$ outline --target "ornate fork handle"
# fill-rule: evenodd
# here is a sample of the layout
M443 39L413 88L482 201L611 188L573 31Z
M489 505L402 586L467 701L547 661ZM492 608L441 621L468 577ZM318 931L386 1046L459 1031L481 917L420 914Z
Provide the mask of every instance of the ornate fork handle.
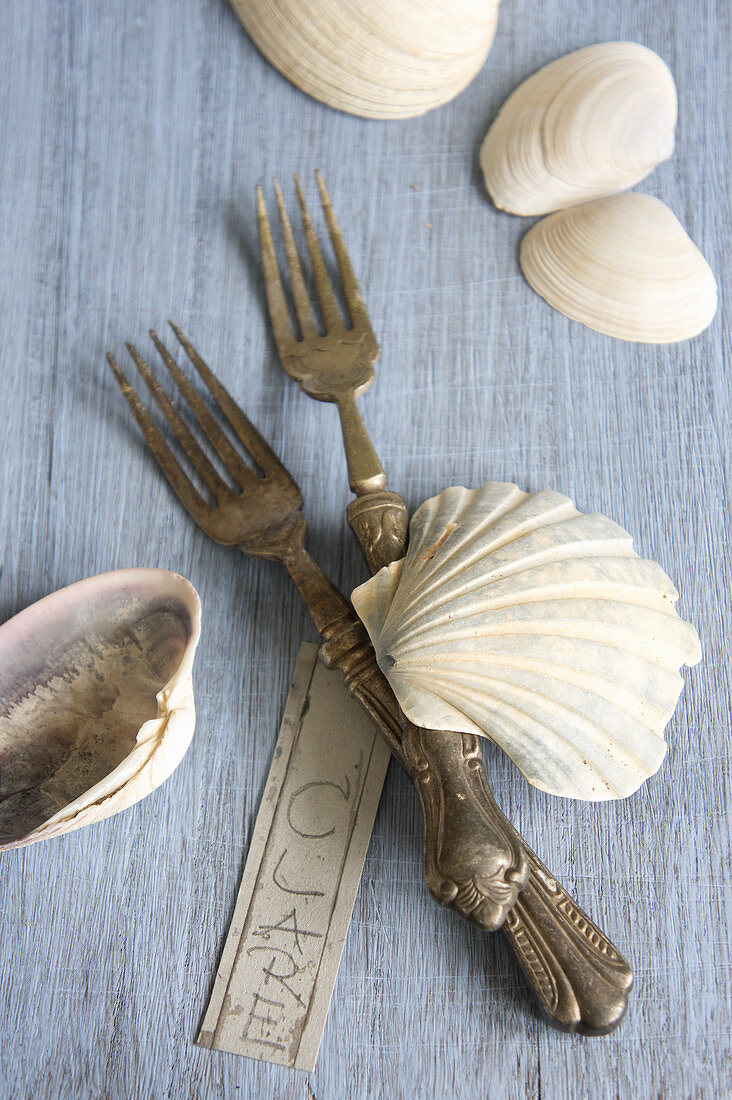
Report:
M485 779L477 738L467 737L446 738L442 733L418 729L403 718L390 686L377 666L372 645L355 613L314 563L303 546L295 549L291 542L281 559L294 579L324 640L319 653L327 667L341 669L348 689L372 714L393 752L411 780L419 796L424 822L424 872L428 888L436 900L490 932L500 928L528 878L528 866L521 842L491 796Z
M326 666L342 670L349 692L368 710L417 790L425 820L425 873L432 895L482 927L497 927L506 916L501 928L516 956L541 1011L558 1029L600 1036L614 1029L624 1016L633 981L631 968L616 948L564 890L502 815L487 787L478 738L417 729L403 718L390 686L376 664L374 652L361 622L304 550L290 548L281 558L304 598L324 639L320 652ZM529 869L529 880L514 902L517 884L496 863L486 877L491 889L479 880L480 898L473 890L481 850L473 830L481 816L476 807L495 806L495 825L525 854ZM460 768L455 767L457 754L463 756ZM465 860L470 862L470 874L465 874ZM444 840L451 830L453 839Z
M503 915L510 916L510 908L517 902L517 890L527 885L528 867L521 842L500 810L488 786L478 737L465 734L444 735L444 731L433 731L416 727L399 712L402 735L402 755L412 770L411 777L420 800L424 823L423 859L425 879L435 899L486 930L498 929Z
M427 820L431 809L430 800L444 790L445 798L436 800L429 828L437 831L436 866L446 882L452 869L444 866L444 820L454 804L464 811L474 792L469 781L461 788L431 783L430 772L439 771L439 754L454 747L427 731L415 731L404 724L395 697L376 664L374 652L351 608L305 551L305 523L299 489L271 449L178 328L172 326L181 344L238 438L264 474L262 478L244 464L156 334L150 333L175 383L193 411L203 432L242 491L234 492L220 477L137 350L128 343L130 354L176 438L214 497L214 504L207 503L185 473L111 354L108 361L125 397L168 481L195 521L216 542L283 563L295 581L324 640L323 655L325 662L344 671L350 689L374 718L391 748L416 782ZM527 849L532 865L530 883L503 926L544 1012L560 1027L595 1034L610 1030L621 1019L631 981L628 967L612 946ZM386 554L393 539L399 537L401 504L394 494L384 493L393 521L381 525L383 537L377 543ZM465 764L469 764L467 779L485 783L476 764L478 746L463 738L460 742ZM517 836L504 820L508 846Z
M299 336L292 329L262 190L258 188L257 207L266 292L275 339L283 367L311 397L335 403L339 408L351 487L358 498L348 506L348 521L357 536L372 572L404 555L407 515L402 498L385 490L386 479L354 401L373 379L373 365L380 351L323 179L317 172L321 200L352 324L344 325L302 190L296 177L298 198L325 334L316 324L282 193L274 182ZM522 843L495 804L482 769L480 745L476 739L416 729L404 720L390 691L386 694L372 653L359 662L357 637L354 651L334 644L340 628L325 629L324 660L344 670L350 689L380 722L395 754L411 776L420 798L425 824L424 868L429 887L437 898L486 928L495 928L509 909L517 875L523 877L526 866ZM533 857L528 888L504 929L545 1013L561 1028L599 1034L612 1028L622 1017L632 979L627 964L559 887L554 895L546 884L554 881ZM578 927L592 932L579 935Z
M565 1031L597 1036L605 1035L615 1029L625 1014L629 993L633 984L633 974L627 962L615 947L566 892L532 851L523 843L530 867L529 885L521 894L502 928L532 989L540 1010L554 1026Z
M487 783L479 738L471 735L421 729L412 724L399 709L401 733L400 757L419 795L425 825L423 857L425 880L436 899L487 930L496 930L516 895L515 884L526 885L528 869L521 841L500 810ZM372 573L405 554L409 513L402 497L391 491L370 491L359 496L349 504L347 516Z
M442 731L424 731L406 722L363 634L361 624L342 621L321 647L321 657L327 666L342 669L348 689L372 715L418 792L425 822L425 878L434 897L484 928L494 927L502 912L507 915L501 929L513 951L543 1015L560 1030L601 1036L613 1030L624 1016L634 977L627 961L556 880L512 828L495 803L486 782L478 738L467 735L444 736ZM471 828L471 811L478 823L487 804L494 806L496 819L513 837L529 861L529 881L511 905L515 892L509 875L490 874L484 879L475 873L481 857L480 842ZM457 806L460 823L450 816ZM462 755L461 767L456 767L456 756Z
M613 1030L624 1016L633 979L631 968L610 941L570 897L502 815L485 780L480 739L470 735L418 730L400 713L403 752L419 767L415 784L422 803L423 814L440 836L441 785L453 783L470 769L473 783L483 786L478 797L492 818L506 823L529 860L529 879L502 927L544 1015L559 1029L598 1036ZM405 553L407 509L398 493L382 491L363 494L348 505L348 521L357 538L372 573ZM425 878L432 884L440 879L427 844L427 827L425 831ZM456 905L445 886L446 903L461 910L470 897L466 883ZM474 856L474 848L469 845L466 852ZM424 751L427 741L434 752ZM457 829L453 838L462 836Z

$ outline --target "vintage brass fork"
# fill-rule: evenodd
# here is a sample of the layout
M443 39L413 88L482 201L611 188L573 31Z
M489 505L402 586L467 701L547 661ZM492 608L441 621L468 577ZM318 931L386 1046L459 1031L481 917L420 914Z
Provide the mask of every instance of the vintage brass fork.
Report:
M349 604L325 576L305 550L305 524L298 487L278 458L182 333L173 325L173 330L229 426L262 474L256 472L235 448L217 418L156 335L150 334L179 390L237 488L233 489L220 475L139 353L128 343L129 352L169 426L210 495L208 501L186 473L112 355L108 354L109 365L161 468L186 509L207 534L221 544L284 563L302 595L322 637L321 656L327 666L341 669L348 689L370 713L393 752L419 790L418 766L404 750L398 706L390 687L377 666L372 645ZM622 1018L629 986L627 964L527 848L532 871L528 889L515 901L523 880L522 867L511 864L502 850L486 868L490 889L475 890L474 909L463 913L487 929L502 926L543 1012L560 1028L598 1034L611 1030ZM445 775L445 798L459 804L466 791L462 780ZM485 780L480 755L472 758L471 793ZM459 881L464 874L458 849L452 875ZM517 849L524 849L506 819L503 824ZM447 905L455 898L437 896ZM451 744L444 735L435 741ZM449 814L442 825L450 828Z
M386 477L355 404L355 398L374 378L373 364L381 352L321 173L316 171L318 189L351 323L344 322L298 177L295 183L316 295L326 333L319 332L279 182L274 183L288 274L300 337L292 329L262 189L257 187L257 213L266 292L273 330L282 365L308 395L337 404L340 414L351 488L357 497L348 505L347 516L372 573L405 554L407 537L407 509L401 496L385 490ZM482 763L480 739L472 735L419 730L400 713L403 752L418 771L425 818L425 863L427 881L445 880L444 850L432 851L429 846L430 836L440 835L445 809L443 787ZM474 882L485 881L480 868L492 844L506 843L505 820L485 785L473 786L466 780L469 797L460 808L470 821L461 827L453 813L449 822L453 835L467 845L462 866L472 866ZM544 948L555 949L569 931L565 896L556 895L554 911L543 910ZM531 908L537 876L545 883L546 870L526 848L531 874L530 887L522 896L522 903L509 917L509 924L522 921L522 904ZM616 1007L622 1002L631 979L629 968L623 975L613 966L610 983L623 991ZM580 975L585 983L591 980L590 969Z

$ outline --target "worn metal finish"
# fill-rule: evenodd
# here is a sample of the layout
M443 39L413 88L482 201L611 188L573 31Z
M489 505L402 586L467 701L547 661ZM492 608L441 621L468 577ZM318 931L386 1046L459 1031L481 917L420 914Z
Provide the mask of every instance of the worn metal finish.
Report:
M191 433L141 356L131 344L127 348L185 453L214 499L209 504L188 478L111 354L108 361L163 471L193 519L219 543L284 564L298 588L324 641L324 663L342 670L350 690L374 714L395 754L417 787L425 813L425 859L429 888L436 898L484 928L495 930L501 925L527 879L528 867L520 843L488 792L483 776L474 768L474 754L461 752L460 744L444 749L438 736L431 751L428 738L403 744L396 699L378 667L366 632L351 607L309 556L305 548L305 525L299 489L279 460L177 327L172 328L238 438L264 475L260 477L235 451L211 413L155 333L151 333L155 345L208 440L240 492L226 484ZM448 764L438 797L431 794L440 769L426 765L432 756ZM453 761L466 760L466 766L456 772Z
M351 487L356 494L356 507L349 517L372 573L405 554L409 513L403 500L397 493L385 494L386 477L355 404L355 395L373 381L373 364L380 350L372 329L361 292L323 180L316 172L318 185L351 322L350 330L343 321L298 177L295 181L320 312L325 326L325 334L319 333L279 183L275 181L278 209L293 301L301 334L299 339L292 330L262 188L257 187L257 212L266 291L273 330L282 365L311 397L336 403L340 413ZM409 773L421 777L417 785L424 817L424 868L428 888L438 900L490 930L495 930L493 867L507 861L523 884L527 876L527 863L492 795L475 761L482 759L478 738L423 731L422 737L406 737L402 753L410 752ZM446 750L440 742L451 742Z
M322 178L318 172L317 179L351 319L350 329L343 321L298 177L295 179L305 235L325 333L321 334L312 310L290 223L278 182L274 182L294 304L301 336L296 338L291 329L262 189L257 188L257 211L268 302L276 341L284 368L311 397L337 405L341 420L351 489L359 496L385 489L386 477L364 425L356 404L356 397L370 386L374 377L373 365L380 351Z
M622 1020L633 978L628 964L584 914L579 920L575 906L531 851L527 852L532 883L510 915L505 930L547 1018L564 1030L605 1035ZM504 819L487 785L479 736L419 730L399 710L403 748L416 772L425 825L424 844L425 877L435 897L466 915L485 877L475 873L476 839L494 821ZM261 187L257 189L258 220L267 296L277 347L285 370L299 381L307 394L333 400L343 369L349 367L351 346L334 338L343 332L343 318L333 319L335 298L297 176L296 186L315 277L316 292L327 327L327 349L321 352L322 337L312 331L313 316L280 187L275 183L290 283L303 338L297 341L290 330L287 307ZM372 573L404 555L407 541L406 506L398 493L361 492L349 505L348 518ZM322 177L315 173L353 327L351 344L362 340L374 362L380 350L373 334L364 301ZM360 453L365 436L369 451L374 451L362 421L351 436L352 424L342 418L346 454ZM456 803L461 820L452 819L444 793L463 777L466 788ZM462 877L446 878L446 868L466 865ZM307 359L308 373L305 379L295 364ZM578 970L572 963L572 950L582 961ZM434 840L441 837L441 850L436 857Z
M347 505L347 517L349 525L356 536L368 566L372 574L378 572L380 568L403 556L408 533L408 511L402 497L395 492L384 490L357 496Z
M367 633L349 605L305 550L305 524L298 487L281 462L175 324L178 339L241 443L263 473L260 478L231 446L214 417L154 332L151 336L202 431L240 491L234 491L222 479L133 345L126 345L175 436L215 501L209 504L191 482L111 354L108 362L163 472L189 513L208 535L224 545L283 563L295 582L322 637L321 658L328 667L341 669L348 689L371 714L392 751L416 787L423 808L427 836L436 833L437 843L425 845L425 867L445 882L437 899L486 929L502 926L542 1011L558 1028L600 1035L612 1030L623 1016L633 976L624 959L526 847L496 806L491 817L509 844L496 845L495 837L484 831L484 806L491 803L477 737L447 738L404 721L390 687L379 670ZM525 859L531 868L531 877L525 885ZM520 858L506 859L506 850Z

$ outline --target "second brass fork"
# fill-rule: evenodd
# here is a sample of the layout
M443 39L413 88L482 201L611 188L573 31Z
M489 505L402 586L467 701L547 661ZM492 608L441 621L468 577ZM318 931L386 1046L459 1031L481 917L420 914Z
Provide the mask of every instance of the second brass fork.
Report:
M341 670L350 693L364 706L417 788L420 774L404 749L398 706L389 685L376 665L373 647L352 608L321 571L305 550L305 526L299 489L276 455L178 328L173 330L244 451L255 461L259 474L244 460L202 398L155 334L152 339L210 446L216 451L234 486L222 478L135 347L126 345L178 442L210 495L209 500L195 487L112 355L107 358L123 393L168 481L195 521L216 542L283 563L299 589L323 638L320 655L326 665ZM632 979L622 956L565 892L529 849L525 850L532 870L528 886L516 901L522 877L504 863L493 865L494 891L473 914L484 927L501 926L543 1012L559 1028L599 1035L613 1028L622 1017ZM459 802L461 779L448 776L445 794L448 801ZM480 756L473 757L474 784L485 783Z
M343 321L299 182L295 176L297 191L319 304L326 332L319 332L313 313L279 184L275 185L293 297L301 338L296 338L290 327L287 305L279 279L276 256L268 223L262 190L258 188L257 200L265 279L271 319L280 356L285 369L309 395L319 400L335 403L340 414L351 489L357 496L385 488L387 480L356 405L356 397L370 385L374 377L373 366L380 351L322 179L318 172L318 181L352 323L348 329Z
M280 186L274 182L290 285L300 336L293 333L262 189L256 189L259 232L270 317L282 365L310 396L336 403L340 412L351 487L357 498L348 505L347 516L372 573L404 555L407 536L407 509L400 495L385 491L386 479L355 404L355 397L373 380L373 365L380 350L321 174L315 176L350 318L350 327L342 318L300 183L295 182L318 305L325 325L325 335L319 333ZM483 779L481 740L474 735L417 729L400 711L401 751L416 772L425 823L424 844L425 876L435 897L469 917L479 891L490 884L489 869L502 849L509 856L519 838L508 825ZM530 879L504 926L525 970L534 970L533 985L546 983L540 1003L556 1025L595 1034L612 1029L622 1017L632 979L631 970L601 934L574 905L536 857L522 842ZM464 798L452 806L445 794L462 781ZM459 868L463 879L455 881L455 867Z
M325 642L320 652L327 665L344 671L348 688L374 715L391 747L419 791L423 808L431 806L421 787L425 767L416 747L407 748L399 722L398 708L390 687L376 664L373 648L355 612L319 569L305 549L305 525L299 490L284 466L178 328L173 326L176 336L241 443L265 476L259 476L240 456L210 410L155 333L150 333L162 359L237 489L223 480L136 349L128 344L132 358L186 455L214 500L208 503L188 478L113 357L108 355L109 364L163 471L192 517L217 542L284 563L300 591ZM502 925L528 875L527 859L518 840L496 806L487 835L481 836L483 803L494 805L481 768L476 770L474 755L464 757L462 769L444 766L456 751L449 741L438 737L432 750L423 742L421 751L446 772L440 790L443 812L438 819L425 814L425 850L441 860L424 861L428 886L437 899L489 931ZM484 847L477 867L474 853L476 832Z

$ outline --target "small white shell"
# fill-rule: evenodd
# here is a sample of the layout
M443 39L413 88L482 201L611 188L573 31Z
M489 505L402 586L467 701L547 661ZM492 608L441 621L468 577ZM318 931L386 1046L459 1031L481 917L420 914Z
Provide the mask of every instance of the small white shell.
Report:
M231 0L234 10L257 47L272 65L304 92L333 107L363 117L384 119L414 117L450 101L467 86L482 66L495 36L499 0L418 0L288 0Z
M550 490L528 495L512 484L487 483L475 491L456 486L425 502L411 519L408 555L355 590L352 601L374 644L377 659L407 717L420 727L484 734L502 747L532 784L552 794L595 800L625 797L658 769L667 749L662 735L683 686L678 666L700 660L700 644L694 628L679 618L673 606L678 594L659 566L634 554L630 535L605 516L580 514L570 499Z
M182 577L164 570L143 568L116 571L86 579L49 595L0 626L0 850L27 845L109 817L145 797L172 773L188 749L195 724L192 678L193 659L200 632L200 601L194 588Z
M644 178L673 152L678 102L673 77L663 61L651 50L632 42L612 42L586 47L553 61L526 80L507 100L483 142L480 158L487 189L496 207L520 215L542 214L628 189Z
M659 200L646 194L632 193L603 199L554 213L534 225L521 241L520 262L524 276L535 291L557 310L597 331L623 340L668 344L695 336L711 323L717 308L717 286L710 267L672 212Z

